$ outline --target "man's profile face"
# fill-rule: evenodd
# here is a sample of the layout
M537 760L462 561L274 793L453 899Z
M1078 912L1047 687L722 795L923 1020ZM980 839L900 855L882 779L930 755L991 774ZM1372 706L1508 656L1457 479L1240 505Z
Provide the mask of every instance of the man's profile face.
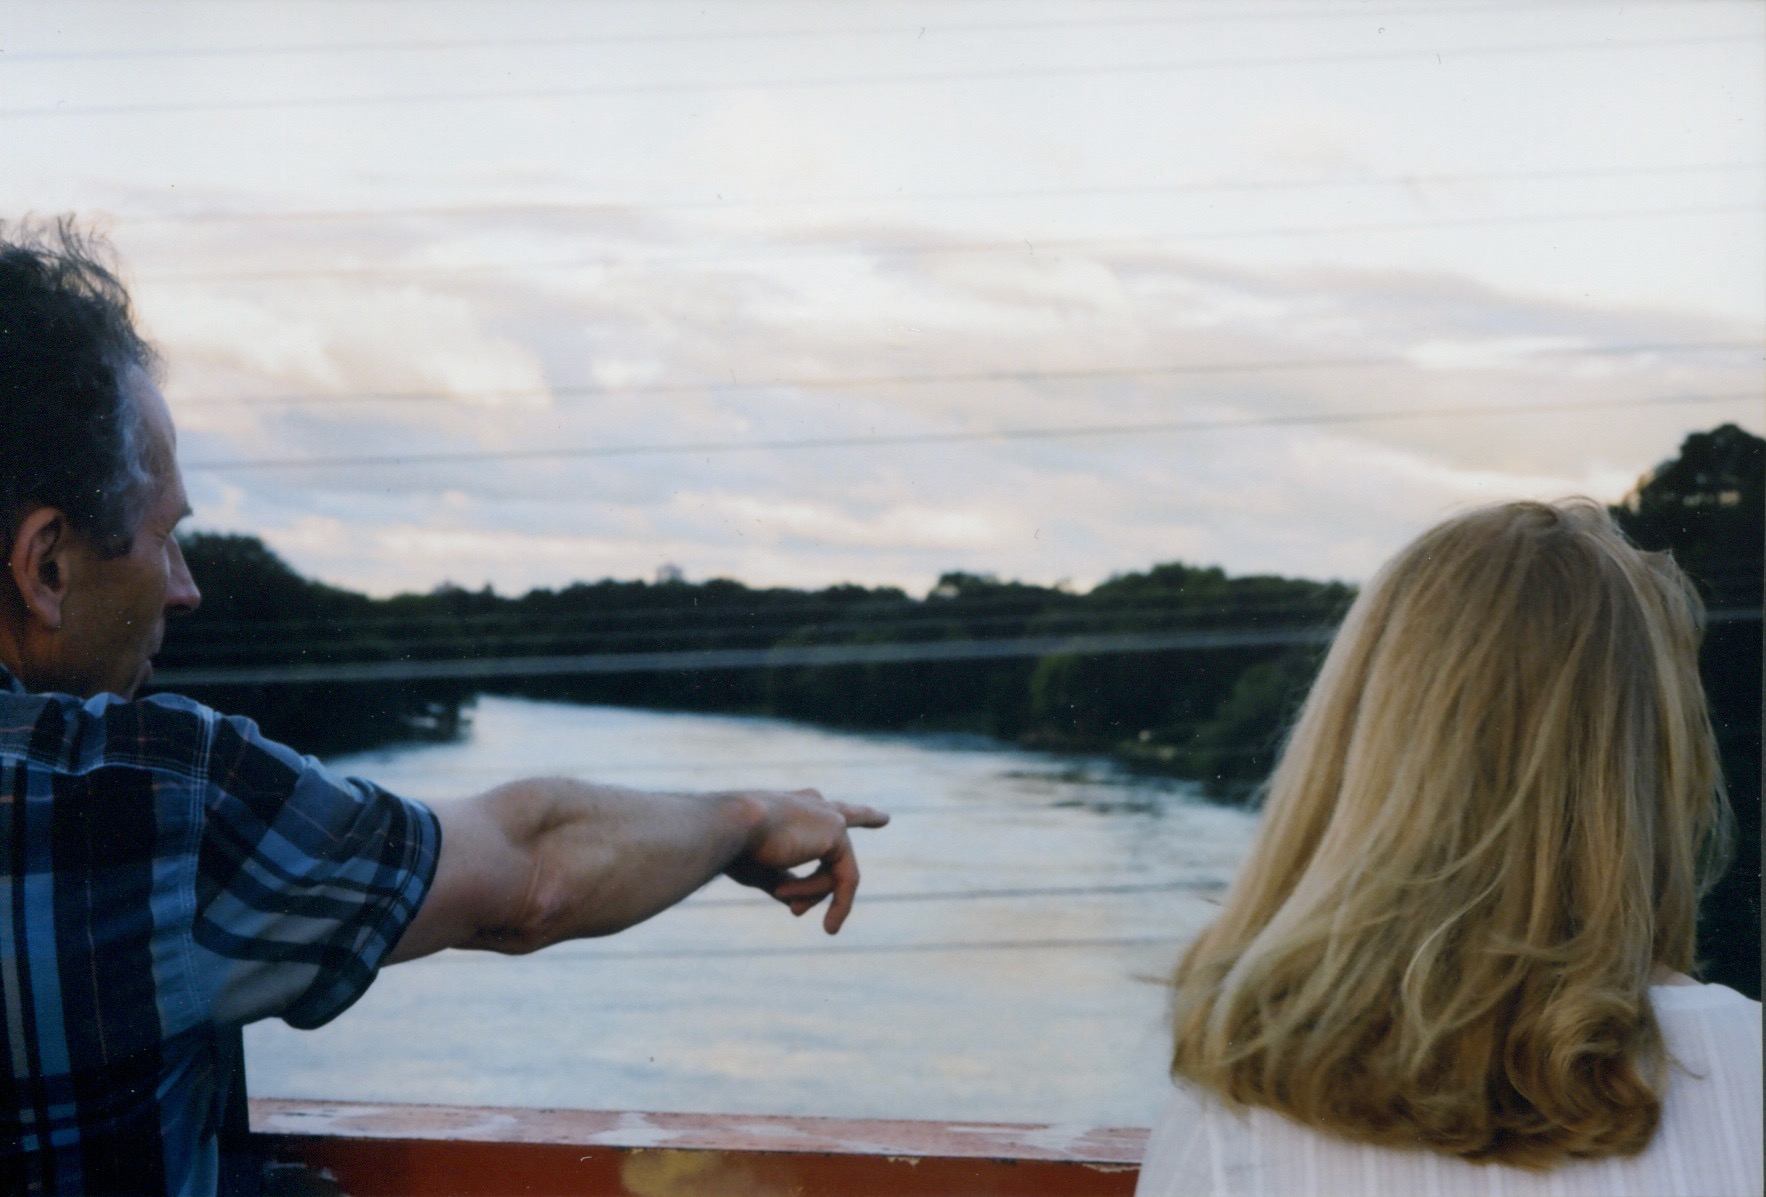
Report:
M201 598L173 534L177 524L188 512L188 501L175 456L175 432L165 400L146 372L132 368L121 377L125 400L138 404L147 441L146 455L153 482L127 554L105 559L93 544L81 537L73 549L68 590L63 606L53 688L84 698L107 692L130 698L151 676L151 658L161 648L168 614L195 609Z

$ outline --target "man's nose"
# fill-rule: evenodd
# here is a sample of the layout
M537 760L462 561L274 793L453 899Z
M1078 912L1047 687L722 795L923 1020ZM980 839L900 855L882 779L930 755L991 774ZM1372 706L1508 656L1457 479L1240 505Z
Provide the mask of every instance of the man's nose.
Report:
M176 541L172 539L169 543L170 549L170 573L165 603L167 613L178 614L194 611L201 603L201 594Z

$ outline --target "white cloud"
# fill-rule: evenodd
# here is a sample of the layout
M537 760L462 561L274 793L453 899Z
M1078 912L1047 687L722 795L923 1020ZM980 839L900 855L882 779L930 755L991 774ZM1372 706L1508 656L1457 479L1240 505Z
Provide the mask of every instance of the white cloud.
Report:
M0 207L111 212L147 325L166 351L187 462L303 457L333 461L323 469L190 470L200 525L261 532L311 573L380 590L491 580L504 591L604 574L648 577L661 560L757 582L893 581L918 588L952 568L1082 583L1177 556L1247 569L1356 576L1439 512L1496 495L1584 489L1612 499L1691 430L1732 418L1760 428L1758 334L1766 297L1757 151L1766 117L1755 10L1739 5L1416 10L1379 28L1360 5L1320 5L1279 20L1102 3L1046 10L1075 29L964 34L938 3L865 7L866 22L928 33L464 49L120 64L79 58L13 63L0 105L42 105L44 95L158 101L501 90L631 86L632 91L522 99L11 120ZM335 41L673 29L651 10L607 5L310 6L269 1L242 15L171 3L139 29L99 5L20 13L8 48L81 50L178 44L196 21L211 42ZM360 465L352 457L829 439L1210 420L1251 426L1032 441ZM851 17L759 3L696 16L735 33ZM300 392L430 392L443 401L279 405L247 402ZM1640 45L1574 54L1451 54L1530 39ZM1116 70L1125 62L1295 58L1279 68ZM1583 353L1588 347L1728 340L1751 351ZM1728 404L1609 406L1613 403L1736 392L1755 396ZM1305 368L1199 371L1209 363L1315 362ZM1416 418L1311 425L1375 411ZM697 91L711 81L796 81ZM897 80L824 87L809 77Z
M1561 337L1518 337L1465 340L1434 339L1413 345L1404 356L1426 370L1456 371L1512 369L1538 354L1589 347L1570 338ZM1606 366L1607 363L1595 361L1576 364Z
M1438 275L1243 271L1146 250L958 268L934 250L921 258L846 259L837 274L720 260L626 273L604 293L569 296L542 280L456 278L447 297L386 308L330 302L304 314L330 359L367 379L459 381L447 362L483 353L490 388L527 372L573 389L541 408L406 404L253 410L250 428L196 418L185 455L402 453L747 443L1151 423L1251 424L1077 439L668 454L224 475L227 517L273 536L306 570L379 590L489 581L506 591L606 574L648 577L661 559L758 583L897 582L919 590L949 568L1082 583L1178 557L1264 571L1358 576L1424 521L1470 502L1595 490L1604 499L1672 450L1683 430L1747 414L1746 407L1579 409L1573 405L1758 385L1759 367L1747 351L1640 351L1586 359L1577 347L1735 339L1734 325L1546 304ZM613 220L583 237L627 236L635 252L674 244L688 231ZM1371 411L1418 417L1334 426L1332 418ZM1321 361L1305 368L1241 370L1238 365ZM1494 405L1508 414L1473 419L1462 412ZM330 523L291 519L303 506ZM164 336L175 363L185 345Z
M708 515L742 526L746 534L772 544L790 541L837 549L864 548L897 550L956 549L984 553L992 549L1006 533L1009 522L1005 512L998 509L951 510L910 503L858 515L831 502L775 501L740 495L683 493L676 498L677 507L702 510Z
M543 370L531 351L490 326L483 306L463 297L406 285L299 280L274 289L230 287L142 287L137 300L151 313L151 329L173 358L180 391L198 391L201 377L212 372L294 391L357 393L423 391L474 403L545 400L549 394Z

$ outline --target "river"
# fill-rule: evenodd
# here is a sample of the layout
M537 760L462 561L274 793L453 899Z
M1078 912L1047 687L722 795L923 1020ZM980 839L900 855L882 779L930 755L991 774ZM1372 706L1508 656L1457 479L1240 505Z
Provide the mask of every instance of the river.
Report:
M445 799L528 773L558 773L657 789L816 785L827 795L889 809L892 825L856 836L864 878L856 911L839 937L825 937L814 915L798 921L764 897L721 878L672 911L613 938L563 945L524 959L453 951L386 970L360 1002L326 1028L300 1033L274 1021L247 1028L248 1075L253 1096L583 1108L1148 1125L1166 1085L1165 972L1207 917L1250 839L1253 816L1204 802L1186 782L1135 776L1100 758L1037 755L975 738L851 734L767 719L615 709L482 697L461 740L340 757L328 763L418 799Z

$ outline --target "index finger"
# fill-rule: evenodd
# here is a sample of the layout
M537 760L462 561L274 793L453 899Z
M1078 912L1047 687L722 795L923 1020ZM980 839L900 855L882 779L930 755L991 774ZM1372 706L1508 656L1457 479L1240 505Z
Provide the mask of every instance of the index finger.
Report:
M887 825L890 820L889 814L866 805L840 802L829 803L841 813L848 827L880 828Z
M848 838L844 834L829 855L823 859L823 868L833 881L833 897L824 919L824 929L830 936L837 933L851 911L860 877L858 866Z

